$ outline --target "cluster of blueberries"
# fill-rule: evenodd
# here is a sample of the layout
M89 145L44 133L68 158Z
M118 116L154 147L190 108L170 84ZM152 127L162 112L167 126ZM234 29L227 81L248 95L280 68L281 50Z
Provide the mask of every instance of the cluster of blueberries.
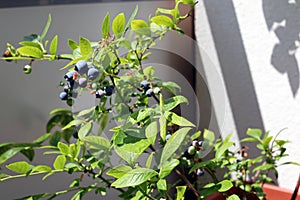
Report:
M202 154L201 153L201 151L204 150L203 144L205 143L201 140L194 140L188 148L184 154L181 158L182 161L184 162L191 163L192 160L195 164L196 163L201 159L198 159L196 155ZM195 172L196 175L198 176L202 176L206 173L205 172L203 168L198 168ZM165 139L167 140L165 141L169 140L172 135L171 134L167 134Z
M153 95L153 90L154 89L150 88L150 84L147 80L143 80L140 84L140 87L144 90L145 94L149 97Z
M86 61L84 60L79 60L75 65L74 69L68 72L64 75L64 78L67 82L67 86L64 87L64 91L63 91L59 94L59 98L62 100L67 100L71 97L76 98L77 96L77 92L73 89L77 89L78 87L82 88L86 88L88 84L88 80L92 81L98 78L99 74L99 70L94 66L92 65L88 65ZM96 98L101 98L103 95L110 96L114 93L114 86L111 85L104 88L104 90L100 89L99 89L95 92ZM97 85L96 84L95 89L97 89Z

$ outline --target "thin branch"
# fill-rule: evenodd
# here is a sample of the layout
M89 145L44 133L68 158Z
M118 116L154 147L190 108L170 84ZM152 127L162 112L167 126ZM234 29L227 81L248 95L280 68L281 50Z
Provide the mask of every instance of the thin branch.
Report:
M187 179L185 175L184 175L177 169L175 169L176 174L185 181L189 189L192 190L192 191L196 197L198 199L200 196L199 192L198 192L188 179Z

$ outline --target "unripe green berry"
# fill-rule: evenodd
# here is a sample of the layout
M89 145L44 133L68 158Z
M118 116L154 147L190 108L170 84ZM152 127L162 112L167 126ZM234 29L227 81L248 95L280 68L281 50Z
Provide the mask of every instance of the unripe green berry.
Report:
M29 65L25 65L23 69L24 73L26 74L30 74L32 70L32 67Z
M193 146L189 146L188 151L188 152L190 155L194 155L196 151L195 147Z

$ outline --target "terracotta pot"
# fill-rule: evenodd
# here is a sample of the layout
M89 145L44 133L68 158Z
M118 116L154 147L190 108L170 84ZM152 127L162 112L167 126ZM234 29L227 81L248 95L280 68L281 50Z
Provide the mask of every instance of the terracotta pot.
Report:
M256 195L245 191L237 187L232 187L231 189L224 194L220 193L216 193L208 196L204 199L207 200L226 200L226 196L231 196L229 195L235 194L240 197L240 199L254 200L259 200L259 199ZM281 200L283 200L282 198Z
M291 190L285 189L274 185L268 184L264 184L263 186L263 190L266 194L266 199L269 200L290 200L293 194L293 191ZM295 200L300 200L300 196L299 192Z

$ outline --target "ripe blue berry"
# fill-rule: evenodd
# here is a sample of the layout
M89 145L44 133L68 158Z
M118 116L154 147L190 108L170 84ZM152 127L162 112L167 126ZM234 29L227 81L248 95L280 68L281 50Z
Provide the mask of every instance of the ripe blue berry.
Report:
M23 69L24 73L26 74L30 74L32 70L32 67L29 65L25 65Z
M85 60L81 60L77 62L75 66L75 70L81 75L87 73L88 69L88 66L86 61Z
M205 173L205 171L201 169L197 169L196 173L198 177L199 176L203 176Z
M64 78L68 81L73 81L73 75L74 75L76 71L74 70L67 72L64 76Z
M88 78L92 80L94 80L98 78L99 74L99 73L98 69L97 69L93 67L92 67L88 70L87 74Z
M67 94L69 91L69 87L68 86L64 86L64 90Z
M143 80L140 84L141 88L145 90L148 90L150 86L149 82L147 80Z
M146 93L147 96L150 97L153 95L153 90L151 88L147 90Z
M172 136L171 134L167 134L165 140L166 138L166 142L169 138L170 140L171 135Z
M194 146L189 146L188 150L188 154L193 155L195 154L196 150Z
M104 91L104 94L107 96L111 96L114 92L114 86L107 86Z
M100 98L106 93L102 90L101 89L97 90L95 94L96 96L96 98Z
M85 78L80 78L78 81L79 87L84 88L87 86L87 79Z
M62 100L67 100L68 98L68 93L64 91L59 94L59 98Z
M75 139L76 139L80 138L78 136L78 131L76 130L74 130L73 134L72 134Z
M198 144L201 148L203 145L203 141L199 141Z

